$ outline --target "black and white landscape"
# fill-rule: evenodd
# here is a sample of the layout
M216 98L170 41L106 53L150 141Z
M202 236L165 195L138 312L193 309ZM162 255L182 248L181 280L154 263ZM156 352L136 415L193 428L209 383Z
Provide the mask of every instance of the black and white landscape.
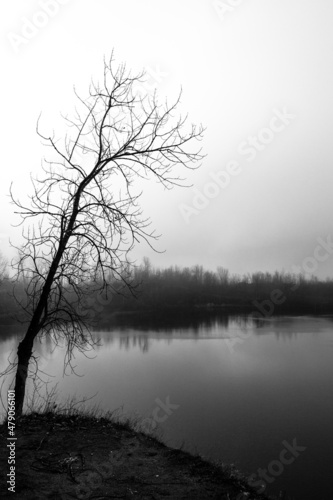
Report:
M2 429L13 429L9 412L15 399L12 422L24 422L25 415L40 411L53 416L67 405L100 415L112 412L136 422L134 430L160 437L165 444L237 468L248 483L219 497L213 490L204 498L244 499L331 500L333 493L331 478L332 451L333 385L333 204L332 101L333 4L328 0L268 0L187 0L166 2L149 0L21 0L3 5L1 14L3 76L1 80L2 144L0 240L0 356ZM18 470L9 468L15 488L2 493L30 499ZM148 498L124 482L123 498ZM97 498L97 487L90 485L85 494L76 489L77 498ZM170 498L185 498L180 490L169 488ZM59 491L59 498L69 498L67 490ZM157 490L149 497L163 498ZM21 453L18 437L15 452ZM37 451L42 451L44 436Z

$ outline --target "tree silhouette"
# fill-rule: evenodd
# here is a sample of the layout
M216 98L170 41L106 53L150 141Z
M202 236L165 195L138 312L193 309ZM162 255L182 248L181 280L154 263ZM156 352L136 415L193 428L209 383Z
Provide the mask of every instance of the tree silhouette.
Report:
M82 98L75 92L79 104L74 118L63 117L69 129L62 142L55 137L42 134L37 123L37 132L47 146L51 148L54 159L44 160L42 178L32 179L33 193L27 206L11 195L23 226L24 245L19 248L19 257L15 266L17 279L28 276L26 287L27 301L19 303L28 318L26 332L18 346L15 370L16 413L18 417L22 414L29 364L34 356L34 342L37 336L49 335L56 344L63 337L67 344L67 362L70 362L74 346L82 350L93 343L82 307L84 297L93 290L106 295L113 290L132 289L132 283L128 272L129 253L137 241L144 240L149 243L157 236L149 227L149 219L144 218L139 203L141 194L136 181L154 178L167 188L183 184L178 172L179 167L196 168L202 158L201 149L191 150L192 142L202 138L203 128L188 124L188 117L176 116L179 98L171 105L159 103L156 94L144 96L136 93L136 88L144 78L144 72L133 77L123 64L114 69L113 57L105 63L102 84L91 82L88 98Z

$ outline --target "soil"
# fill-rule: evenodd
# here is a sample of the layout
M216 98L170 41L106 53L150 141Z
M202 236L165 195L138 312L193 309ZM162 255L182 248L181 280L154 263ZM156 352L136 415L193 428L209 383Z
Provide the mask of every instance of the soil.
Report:
M248 487L244 478L230 468L214 464L180 450L171 449L156 439L133 430L127 425L117 423L105 418L63 415L49 412L44 414L34 413L20 418L15 431L16 438L15 493L8 491L9 456L8 439L8 429L5 423L0 426L0 499L12 498L38 500L103 499L141 499L150 500L167 499L180 499L201 500L208 499L231 500L263 500L268 498L264 495L259 495Z

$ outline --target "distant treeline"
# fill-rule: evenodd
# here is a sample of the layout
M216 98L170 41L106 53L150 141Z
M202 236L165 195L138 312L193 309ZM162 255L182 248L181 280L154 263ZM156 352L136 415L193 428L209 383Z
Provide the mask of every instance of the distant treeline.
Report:
M232 274L225 268L219 267L215 272L206 270L200 265L182 268L172 266L165 269L157 269L152 267L148 259L144 259L144 263L131 271L131 280L135 290L134 295L124 291L120 294L113 292L107 299L95 293L89 294L84 306L85 313L89 312L92 319L105 322L116 316L128 318L130 313L169 317L171 312L178 316L182 314L239 313L251 313L260 317L268 317L274 314L292 313L297 314L333 314L333 279L321 281L314 277L308 277L282 272L258 272L241 276ZM12 285L10 280L3 280L0 286L0 324L4 325L12 323L12 319L19 310L12 296ZM16 283L16 293L24 301L24 283ZM119 289L118 282L114 282L114 288Z
M257 272L241 276L233 274L223 267L218 267L215 272L206 270L201 266L197 266L181 268L175 266L164 269L157 269L152 267L147 259L144 264L134 270L135 283L141 283L138 288L138 293L136 298L131 297L127 298L115 297L112 303L113 310L148 310L153 311L174 309L219 310L230 312L246 312L266 316L287 312L317 314L324 313L333 313L333 279L319 280L315 276L309 277L283 272Z

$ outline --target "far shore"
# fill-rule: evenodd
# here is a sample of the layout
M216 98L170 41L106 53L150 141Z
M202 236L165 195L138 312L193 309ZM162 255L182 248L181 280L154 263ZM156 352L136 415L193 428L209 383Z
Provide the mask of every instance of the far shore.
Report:
M123 310L107 310L95 316L90 323L91 328L99 330L103 329L108 330L115 328L143 328L147 327L152 328L179 328L190 327L203 322L209 323L219 320L223 323L234 317L242 316L243 318L256 321L273 319L286 315L298 316L327 317L333 317L333 311L331 307L325 307L309 309L302 306L297 308L281 307L275 310L273 314L264 314L264 311L259 311L247 304L235 305L231 305L201 304L203 305L190 306L186 307L182 306L178 307L174 306L169 307ZM8 337L25 332L25 323L16 319L12 315L0 314L0 338Z

